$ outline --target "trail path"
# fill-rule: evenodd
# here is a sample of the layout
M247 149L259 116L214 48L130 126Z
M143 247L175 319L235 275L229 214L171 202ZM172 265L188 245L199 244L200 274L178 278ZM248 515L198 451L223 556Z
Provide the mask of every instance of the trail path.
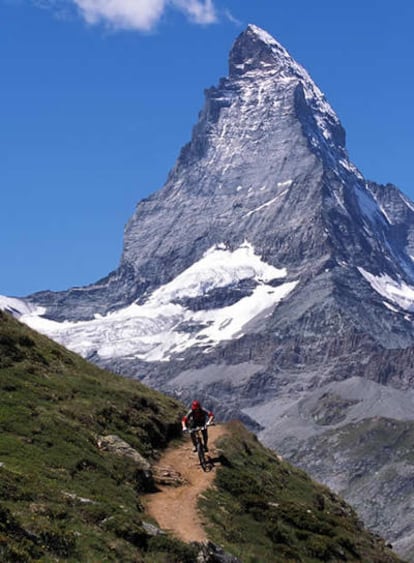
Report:
M197 454L192 452L192 444L190 438L182 445L177 448L172 448L167 450L155 467L155 473L167 475L170 470L179 474L183 481L180 486L162 485L158 486L159 491L146 497L145 502L147 511L158 523L161 529L168 530L180 539L186 542L195 541L203 542L207 539L197 508L197 499L213 482L218 461L217 451L215 445L217 439L226 433L225 427L218 425L209 427L209 451L208 455L214 464L211 471L204 472L199 465Z

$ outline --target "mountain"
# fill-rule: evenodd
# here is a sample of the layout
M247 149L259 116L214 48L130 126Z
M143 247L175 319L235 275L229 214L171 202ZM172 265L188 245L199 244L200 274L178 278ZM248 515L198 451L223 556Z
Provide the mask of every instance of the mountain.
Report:
M400 561L381 539L364 529L352 509L334 494L266 449L237 422L228 426L221 448L222 467L215 468L217 485L204 496L202 508L205 525L212 528L208 535L218 544L183 543L157 527L146 512L143 495L155 489L157 483L153 465L161 450L178 441L181 426L179 420L186 407L139 383L104 371L26 327L0 310L0 422L1 426L0 443L0 560L5 561L102 561L191 563L195 561L231 563L256 560L283 561L286 553L298 561L315 561L322 554L325 561L361 559L389 563ZM219 545L225 545L227 555Z
M25 322L96 363L186 400L196 394L225 417L241 417L268 444L312 472L313 477L328 482L362 513L366 522L414 560L414 523L405 517L414 500L414 461L408 445L414 422L414 314L414 204L393 185L382 186L365 179L350 161L345 147L345 132L337 116L309 75L274 38L252 24L234 42L229 58L229 74L206 92L206 100L189 143L183 148L162 189L140 202L126 227L120 267L97 283L56 293L45 291L20 299L1 298L0 304ZM372 447L361 447L366 432L375 438ZM365 490L373 492L367 503Z

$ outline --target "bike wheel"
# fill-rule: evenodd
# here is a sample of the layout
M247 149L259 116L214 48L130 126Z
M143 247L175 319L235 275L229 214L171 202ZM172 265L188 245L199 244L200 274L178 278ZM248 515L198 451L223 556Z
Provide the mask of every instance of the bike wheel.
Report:
M206 471L207 467L207 463L206 460L203 446L201 442L199 441L197 444L197 451L201 467L202 467L203 471Z

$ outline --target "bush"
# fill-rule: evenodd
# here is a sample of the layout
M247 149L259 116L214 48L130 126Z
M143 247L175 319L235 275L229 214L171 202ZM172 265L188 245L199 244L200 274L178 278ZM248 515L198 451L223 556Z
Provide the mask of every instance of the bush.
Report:
M145 531L142 527L142 522L137 518L131 518L131 516L127 514L115 514L107 519L105 523L105 528L119 537L136 546L142 549L146 549L148 537Z
M47 551L51 551L61 557L74 557L76 554L76 538L74 534L58 528L51 528L40 533L40 541L45 547Z
M165 560L169 563L194 563L198 553L198 548L195 546L186 544L178 540L173 539L166 535L158 535L151 538L148 543L148 551L154 554L157 553L164 553L168 554L168 558Z
M277 521L273 521L267 522L265 527L266 535L270 538L273 543L278 544L293 545L295 542L293 533L291 529L278 519Z

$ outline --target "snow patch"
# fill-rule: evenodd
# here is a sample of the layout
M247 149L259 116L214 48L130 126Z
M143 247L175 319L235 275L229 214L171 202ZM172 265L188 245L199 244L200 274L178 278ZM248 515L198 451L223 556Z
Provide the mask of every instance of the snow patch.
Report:
M238 248L232 252L222 245L214 246L205 252L201 260L195 263L169 283L156 290L148 300L148 304L157 306L184 298L192 298L206 294L213 289L229 286L245 279L267 282L276 278L282 278L286 276L286 269L278 269L263 262L255 252L253 246L246 241Z
M407 206L408 206L411 211L414 211L414 207L413 203L407 198L403 196L405 195L400 194L401 199L402 199Z
M166 361L193 346L208 350L225 340L240 337L251 330L255 319L263 319L273 312L275 306L293 290L298 281L282 283L276 287L270 284L272 280L286 278L287 269L280 269L266 263L256 254L252 245L246 241L232 252L224 243L211 247L198 261L167 284L157 289L141 304L133 303L127 307L103 316L98 314L91 320L74 322L70 321L58 322L42 317L43 309L30 307L17 299L22 321L86 358L96 353L102 358L131 357L149 361ZM254 288L251 294L230 305L221 308L193 311L182 304L183 300L207 295L214 289L235 286L243 280L252 280ZM10 298L3 298L3 303L10 303Z
M386 274L382 274L381 276L376 276L366 271L362 268L358 268L359 271L370 284L373 289L383 297L407 311L414 312L414 287L409 285L402 281L396 281Z
M37 311L37 314L42 314L46 311L42 308L36 307L25 301L17 298L8 297L0 295L0 309L8 312L12 314L16 317L20 317L23 315L31 314L35 311Z
M285 191L279 194L275 197L261 205L245 214L245 217L249 217L253 214L259 211L268 207L274 203L279 199L284 196L287 192L287 190L285 190Z
M281 45L267 32L261 28L253 24L249 24L248 29L255 33L255 34L261 41L270 46L275 46L281 48Z
M371 194L367 192L362 190L358 185L355 191L361 211L365 216L373 222L379 219L384 221L384 218L379 207L377 203Z
M277 187L289 187L293 184L293 180L290 179L282 182L278 182L277 184Z
M383 305L387 308L393 312L398 313L399 311L399 309L398 309L387 302L385 301L383 301Z

